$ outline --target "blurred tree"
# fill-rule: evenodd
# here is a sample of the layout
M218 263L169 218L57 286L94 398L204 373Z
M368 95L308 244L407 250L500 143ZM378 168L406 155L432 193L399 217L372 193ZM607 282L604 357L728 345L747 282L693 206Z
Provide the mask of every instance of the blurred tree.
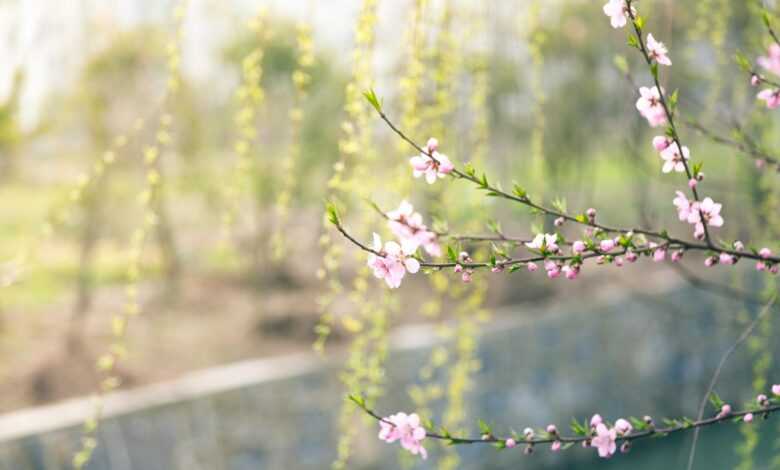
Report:
M19 98L24 79L22 70L17 70L14 75L12 89L10 94L6 101L0 104L0 181L7 181L13 178L16 174L18 170L18 149L19 145L22 141L22 134L18 124Z

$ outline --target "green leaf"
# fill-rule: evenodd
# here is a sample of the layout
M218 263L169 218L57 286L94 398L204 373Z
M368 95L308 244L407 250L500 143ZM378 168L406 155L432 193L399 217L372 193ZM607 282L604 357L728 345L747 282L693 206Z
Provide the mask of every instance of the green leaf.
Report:
M326 204L326 212L328 220L330 223L336 226L341 226L340 219L338 212L334 203L327 201Z
M347 397L358 406L363 409L367 408L366 407L365 400L362 396L354 394L351 394Z
M735 55L735 60L740 68L745 72L749 72L752 70L752 66L749 60L741 51L737 51Z
M456 263L458 262L458 257L456 252L453 248L453 247L448 245L447 248L447 253L448 257L451 262Z
M716 408L719 412L725 403L723 401L716 392L713 391L710 395L709 398L710 403Z
M382 114L382 104L380 100L373 89L369 89L368 91L363 91L363 95L372 106L378 113Z
M517 183L513 183L513 194L520 198L526 198L527 194L526 190L521 186Z
M642 30L644 27L645 22L644 21L643 17L636 15L634 22L635 26L640 30Z
M627 42L630 47L633 47L639 49L639 43L637 37L633 34L629 34L628 38L628 42Z
M481 434L486 435L491 435L492 433L490 426L484 421L481 418L478 422Z
M657 81L658 79L658 64L654 62L654 63L651 64L651 73L655 80Z

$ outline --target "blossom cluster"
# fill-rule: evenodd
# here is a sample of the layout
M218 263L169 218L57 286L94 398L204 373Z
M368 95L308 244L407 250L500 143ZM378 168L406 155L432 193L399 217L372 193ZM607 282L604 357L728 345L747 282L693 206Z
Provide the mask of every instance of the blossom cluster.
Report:
M437 242L437 235L424 225L422 217L409 202L403 200L398 208L385 214L391 231L401 242L389 241L383 244L380 236L374 232L372 248L374 252L369 255L367 263L377 278L384 279L390 288L398 288L407 272L413 274L419 271L421 262L414 256L421 246L430 256L441 256L441 249Z
M769 47L767 56L762 56L757 59L758 65L775 75L780 77L780 46L776 43L772 43ZM780 107L780 88L776 86L762 90L758 93L757 98L764 101L768 109L775 109ZM758 86L762 83L769 83L763 76L754 73L751 77L751 85Z
M416 413L408 414L400 412L393 415L383 418L379 422L380 426L379 439L389 443L399 441L402 447L414 455L420 455L423 459L427 459L427 450L421 445L427 434L425 428L421 425L421 421L419 417Z

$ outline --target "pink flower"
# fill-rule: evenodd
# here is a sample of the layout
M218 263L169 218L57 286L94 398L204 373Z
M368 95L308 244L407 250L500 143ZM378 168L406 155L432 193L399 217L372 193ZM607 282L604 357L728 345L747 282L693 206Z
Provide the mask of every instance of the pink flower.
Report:
M598 424L604 423L602 417L598 414L594 414L590 420L590 424L591 428L595 428Z
M722 418L727 416L731 414L732 413L732 409L730 405L728 404L723 404L720 411L716 416L718 418Z
M752 413L748 413L744 415L743 420L743 421L747 423L751 423L752 422L754 417Z
M647 119L650 126L655 127L665 124L667 120L666 114L661 99L661 95L663 91L654 86L653 88L643 87L639 88L640 96L636 103L636 107L640 114Z
M529 262L527 265L527 268L529 272L534 272L538 270L538 266L537 264L533 262Z
M762 271L766 270L766 263L762 261L757 261L755 267L756 270L758 271Z
M608 252L615 248L615 244L614 240L610 239L606 239L601 241L599 247L602 252Z
M560 451L561 447L561 442L557 440L551 444L550 450L553 452L557 452Z
M516 447L517 444L515 440L511 438L507 438L505 442L505 446L508 448L512 448Z
M684 252L681 250L676 250L678 251L674 251L671 256L671 261L674 262L679 262L683 257Z
M763 247L765 248L761 248L758 253L761 258L766 259L772 256L772 252L769 248Z
M617 449L616 443L617 433L615 429L609 429L602 423L598 423L595 430L597 435L591 439L591 446L596 447L598 451L598 455L603 458L608 458L612 456Z
M413 274L419 271L420 265L418 261L410 255L414 254L415 248L411 245L409 241L402 241L402 245L392 241L386 243L382 245L381 239L378 234L373 233L373 249L382 255L379 256L373 253L369 255L367 264L374 270L374 276L384 280L390 288L395 288L399 287L404 276L408 272Z
M756 87L761 84L761 79L758 75L754 74L751 75L750 83L752 86Z
M471 270L467 270L463 272L461 276L462 282L466 283L470 283L472 281L472 277L473 271Z
M668 56L668 50L664 44L658 41L656 41L652 34L648 34L647 37L646 45L650 58L654 60L661 65L671 66L672 62Z
M673 199L673 203L676 207L678 212L678 217L680 221L687 221L690 217L693 210L693 206L691 202L682 191L676 191L677 197Z
M666 149L672 142L672 140L665 136L657 136L653 138L652 144L655 149L660 152Z
M720 227L724 224L724 220L720 214L722 208L722 204L716 203L710 198L706 197L700 204L698 207L698 211L693 214L703 217L703 220L707 225L715 227Z
M436 257L441 256L441 249L437 241L437 235L427 229L423 222L422 216L417 212L415 212L413 206L404 199L397 209L387 213L389 228L399 239L411 241L415 248L422 246L429 255Z
M766 407L768 404L768 397L764 394L759 394L756 399L758 405L762 407Z
M719 256L719 263L725 265L731 265L735 264L736 260L737 259L733 256L727 253L721 253Z
M704 263L704 265L707 267L712 267L715 263L716 265L717 258L713 256L712 256L705 258Z
M733 247L736 251L740 251L744 250L744 244L740 241L738 240L733 243Z
M561 273L561 268L559 264L553 261L549 260L544 262L545 269L547 273L548 278L553 279L558 278Z
M586 248L586 246L584 242L580 240L576 240L572 245L572 252L575 254L580 254L584 252Z
M560 227L565 223L565 219L563 217L559 217L554 220L554 224L556 227Z
M685 165L684 160L689 160L690 150L685 146L682 147L682 152L676 142L673 142L659 154L664 161L664 164L662 168L662 173L668 173L673 170L677 172L685 172Z
M665 260L666 254L666 249L662 247L657 249L656 249L653 254L653 260L656 262L661 262Z
M757 98L765 101L768 109L775 109L780 107L780 89L765 89L757 94Z
M625 259L629 262L633 263L637 261L638 257L638 255L634 252L630 250L626 252Z
M614 427L619 436L623 436L631 433L633 429L632 425L627 420L620 418L615 423Z
M586 215L588 219L589 223L591 223L591 224L595 222L596 215L597 213L596 209L592 208L590 208L586 210Z
M688 185L690 189L692 189L696 187L698 183L698 182L695 178L691 178L688 182Z
M414 455L421 455L423 459L427 459L427 452L421 443L426 436L426 431L421 425L419 416L415 413L408 415L402 412L384 418L379 422L380 426L380 431L378 437L385 442L390 443L400 440L402 447L410 452Z
M526 427L523 431L523 435L525 436L526 440L530 440L533 439L535 433L534 432L532 428L528 427Z
M525 243L528 248L537 250L543 253L555 253L559 251L559 248L557 244L558 237L557 234L537 234L533 241Z
M629 11L627 3L625 0L609 0L609 2L603 6L603 11L610 19L611 24L613 28L621 28L625 26L629 17ZM631 13L635 15L636 11L632 5L631 9Z
M546 428L547 433L553 435L557 434L558 432L557 427L553 424L549 424Z
M780 396L780 384L776 384L771 387L772 394L776 396Z
M575 280L577 277L579 273L579 269L577 266L565 265L561 270L565 276L568 280Z
M780 47L777 43L773 43L769 46L768 55L757 58L757 62L760 66L773 73L780 76Z
M413 169L413 174L415 178L425 175L425 179L429 184L433 184L437 178L443 178L454 170L454 167L446 155L437 152L438 142L435 138L430 138L425 149L427 153L422 153L418 156L414 156L410 158L410 163Z

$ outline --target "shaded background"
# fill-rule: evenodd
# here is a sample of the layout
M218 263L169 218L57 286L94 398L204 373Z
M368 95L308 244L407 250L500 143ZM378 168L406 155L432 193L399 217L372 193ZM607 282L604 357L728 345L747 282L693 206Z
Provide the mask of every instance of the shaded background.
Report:
M504 231L524 236L553 222L486 197L458 182L428 186L411 179L405 161L410 154L372 114L363 124L373 142L345 160L354 171L352 186L328 185L345 152L350 92L374 86L390 112L420 142L435 134L454 162L473 162L508 188L514 179L540 198L566 200L572 213L597 206L600 219L613 225L665 227L674 235L689 236L672 211L673 192L685 183L676 175L661 176L658 157L649 143L654 134L635 111L632 81L650 83L639 56L625 46L625 31L611 29L598 4L591 1L525 2L428 2L411 40L413 2L379 2L371 77L353 74L354 33L361 2L237 2L191 1L184 17L180 89L163 110L157 104L165 94L173 2L84 1L58 5L32 0L0 2L0 218L0 332L0 410L8 412L95 393L107 374L95 361L111 349L114 314L125 307L133 233L147 217L138 200L146 184L145 150L156 137L155 122L169 113L172 139L158 160L165 188L156 200L158 220L145 243L137 287L141 316L130 318L122 345L128 352L111 370L125 389L173 380L189 372L239 361L305 352L313 365L323 360L309 351L326 338L326 361L311 388L322 391L294 413L265 417L263 409L278 408L287 395L254 396L264 428L284 426L286 442L313 422L323 422L316 455L250 438L244 446L263 458L214 463L192 451L184 461L151 454L128 467L201 468L296 468L295 455L321 469L337 457L338 412L345 388L375 395L380 410L427 408L435 418L454 419L473 434L477 417L495 418L496 428L544 424L590 413L691 415L719 358L756 308L693 288L675 267L645 262L622 268L584 269L580 282L547 281L542 274L479 275L478 287L464 288L448 274L407 278L402 289L366 304L361 300L385 289L361 270L365 258L322 226L323 199L334 197L345 210L347 223L364 239L385 224L362 199L367 197L389 210L408 197L430 222L448 220L452 231L486 232L490 219L501 219ZM774 115L761 107L732 57L738 49L754 58L766 45L758 2L642 0L641 8L652 32L669 46L674 66L663 77L666 89L679 89L682 116L730 137L736 124L765 149L775 146ZM739 238L763 246L777 239L777 174L682 127L684 141L704 164L706 194L724 204L723 240ZM249 168L237 171L237 90L246 56L260 46L264 100L250 124L258 133ZM734 401L754 396L750 382L772 377L774 321L769 318L721 382ZM312 24L313 57L299 134L293 134L288 114L295 105L296 24ZM754 434L726 428L706 433L699 466L717 451L749 469ZM375 444L374 428L341 411L341 422L356 423L356 468L396 468L396 453ZM633 457L611 461L610 465L676 466L688 445L688 438L649 443ZM701 276L758 295L775 285L740 268L703 271ZM383 341L395 328L425 323L427 345L415 352L383 352ZM503 468L525 459L521 453L463 450L463 468ZM114 165L75 196L74 192L119 135L129 136ZM279 218L278 195L286 188L284 160L294 140L299 146L287 219ZM770 421L757 444L756 469L769 464L776 425ZM422 65L417 99L409 112L410 40ZM591 454L571 448L564 461L536 455L544 464L578 465ZM245 24L262 4L269 9L262 35L249 30ZM55 460L68 463L80 435L71 429ZM505 321L508 331L487 333L476 347L479 329ZM287 241L282 257L274 256L273 235ZM688 254L685 265L701 273L702 258ZM486 95L474 105L479 76L486 80ZM93 468L127 468L97 457ZM651 362L642 381L625 376ZM544 405L552 390L566 390L553 406ZM225 414L220 427L244 429ZM44 459L29 468L60 468ZM292 387L310 388L306 373ZM454 384L464 386L460 396L447 395ZM624 62L633 73L628 81L619 68ZM582 376L566 372L577 361ZM577 320L543 320L551 314ZM364 343L381 345L366 353ZM563 307L552 300L576 301Z

